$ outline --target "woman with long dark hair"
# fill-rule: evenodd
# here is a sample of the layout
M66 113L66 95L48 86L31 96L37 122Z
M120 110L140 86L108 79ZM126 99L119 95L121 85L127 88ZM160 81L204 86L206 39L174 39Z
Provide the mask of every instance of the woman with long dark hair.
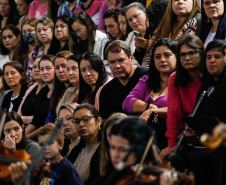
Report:
M182 132L185 126L185 122L180 118L183 116L188 116L192 113L196 100L197 95L201 84L201 70L202 62L204 59L204 47L202 42L196 35L188 34L178 39L177 53L177 57L176 72L171 75L169 79L168 86L168 95L167 104L168 106L166 123L167 127L166 137L168 138L168 144L167 148L163 149L160 154L162 158L171 153L177 144L176 139Z
M93 105L99 110L99 97L102 89L105 84L109 82L112 78L108 75L105 69L103 62L99 56L93 53L84 53L81 57L80 61L79 62L79 80L80 78L79 84L80 82L79 89L80 87L77 102L80 103L89 103Z
M104 55L104 47L108 40L106 34L98 30L97 27L87 13L83 11L79 11L74 14L69 20L69 29L71 34L71 38L70 43L71 43L70 47L70 51L76 55L86 53L84 52L94 53L98 55L103 61Z
M58 52L63 51L69 51L69 36L68 21L68 17L64 16L59 16L61 17L57 17L54 22L54 33L52 41L50 47L48 51L48 54L56 55Z
M16 26L12 25L7 25L2 29L1 34L0 52L0 68L3 68L3 65L8 62L13 61L14 56L15 52L15 51L18 47L18 45L20 38L20 31Z
M16 26L18 25L19 18L20 18L17 10L16 3L14 0L1 0L0 3L0 30L1 30L7 25L12 24Z
M7 148L11 149L13 151L21 149L24 149L26 152L34 157L38 152L40 148L38 144L38 143L35 142L27 139L25 136L25 129L24 124L22 120L18 114L16 112L12 111L13 112L8 112L6 115L5 123L4 123L2 136L1 141L3 138L3 142Z
M165 137L166 127L165 123L167 111L167 100L168 84L169 76L174 72L176 65L176 60L177 62L176 55L177 47L175 43L171 40L167 38L163 38L156 43L153 48L153 53L151 62L149 68L149 76L145 76L141 77L138 83L135 87L126 98L123 103L122 107L125 112L130 113L140 113L144 112L147 106L147 101L151 100L149 107L147 109L152 112L156 112L159 120L162 120L158 130L162 132L157 133L157 129L156 132L158 147L161 149L166 147L167 141Z

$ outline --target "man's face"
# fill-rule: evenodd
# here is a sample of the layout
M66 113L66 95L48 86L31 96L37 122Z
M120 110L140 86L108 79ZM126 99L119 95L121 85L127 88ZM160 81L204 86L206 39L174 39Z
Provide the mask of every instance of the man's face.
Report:
M118 53L114 53L110 51L108 53L108 58L109 66L114 76L115 77L119 79L126 79L131 77L133 73L133 56L132 54L129 58L125 53L124 50L120 49L122 50Z

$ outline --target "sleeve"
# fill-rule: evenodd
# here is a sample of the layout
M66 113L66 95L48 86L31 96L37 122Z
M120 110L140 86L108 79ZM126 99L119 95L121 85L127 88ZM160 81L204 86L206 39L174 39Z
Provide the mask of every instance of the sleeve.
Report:
M126 98L123 102L122 107L125 112L129 113L133 113L133 105L135 101L136 100L138 99L144 101L145 97L146 94L148 89L147 84L148 76L144 75L146 76L144 76L140 78L138 83Z
M182 33L184 34L188 33L186 34L193 34L199 36L200 34L201 20L201 16L198 12L195 17L194 17L189 20L188 21L183 27L182 29Z
M181 121L182 111L181 100L179 91L178 87L177 87L174 85L175 73L174 73L170 76L168 84L167 104L168 109L167 112L167 118L166 123L167 127L167 131L165 135L168 139L168 147L172 147L176 145L176 137L177 137L179 133L178 129L178 125L179 125Z
M104 31L105 33L104 19L103 18L104 14L107 10L108 9L107 5L107 1L105 1L102 5L99 12L99 15L98 28Z
M104 119L107 118L110 114L111 112L109 103L107 102L109 102L108 99L108 93L107 89L108 90L106 86L104 86L100 94L99 99L99 112L103 119L104 117Z
M29 11L27 18L35 17L35 1L34 1L30 4Z

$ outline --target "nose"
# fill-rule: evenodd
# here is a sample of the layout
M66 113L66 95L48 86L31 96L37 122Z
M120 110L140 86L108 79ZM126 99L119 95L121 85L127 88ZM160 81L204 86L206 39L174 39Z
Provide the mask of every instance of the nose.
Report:
M106 31L109 35L110 29L110 28L108 26Z
M13 129L10 133L11 138L12 137L15 137L15 131Z
M161 57L161 62L164 63L166 61L164 56Z
M190 60L190 57L187 53L185 57L186 60Z
M63 73L64 71L62 67L60 66L58 70L60 73Z

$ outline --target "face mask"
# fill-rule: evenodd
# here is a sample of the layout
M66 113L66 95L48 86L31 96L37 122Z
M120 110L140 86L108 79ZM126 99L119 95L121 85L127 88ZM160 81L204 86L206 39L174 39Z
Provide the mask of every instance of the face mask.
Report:
M35 39L35 34L34 33L30 33L26 32L27 33L23 34L23 38L26 44L30 44L34 43Z

